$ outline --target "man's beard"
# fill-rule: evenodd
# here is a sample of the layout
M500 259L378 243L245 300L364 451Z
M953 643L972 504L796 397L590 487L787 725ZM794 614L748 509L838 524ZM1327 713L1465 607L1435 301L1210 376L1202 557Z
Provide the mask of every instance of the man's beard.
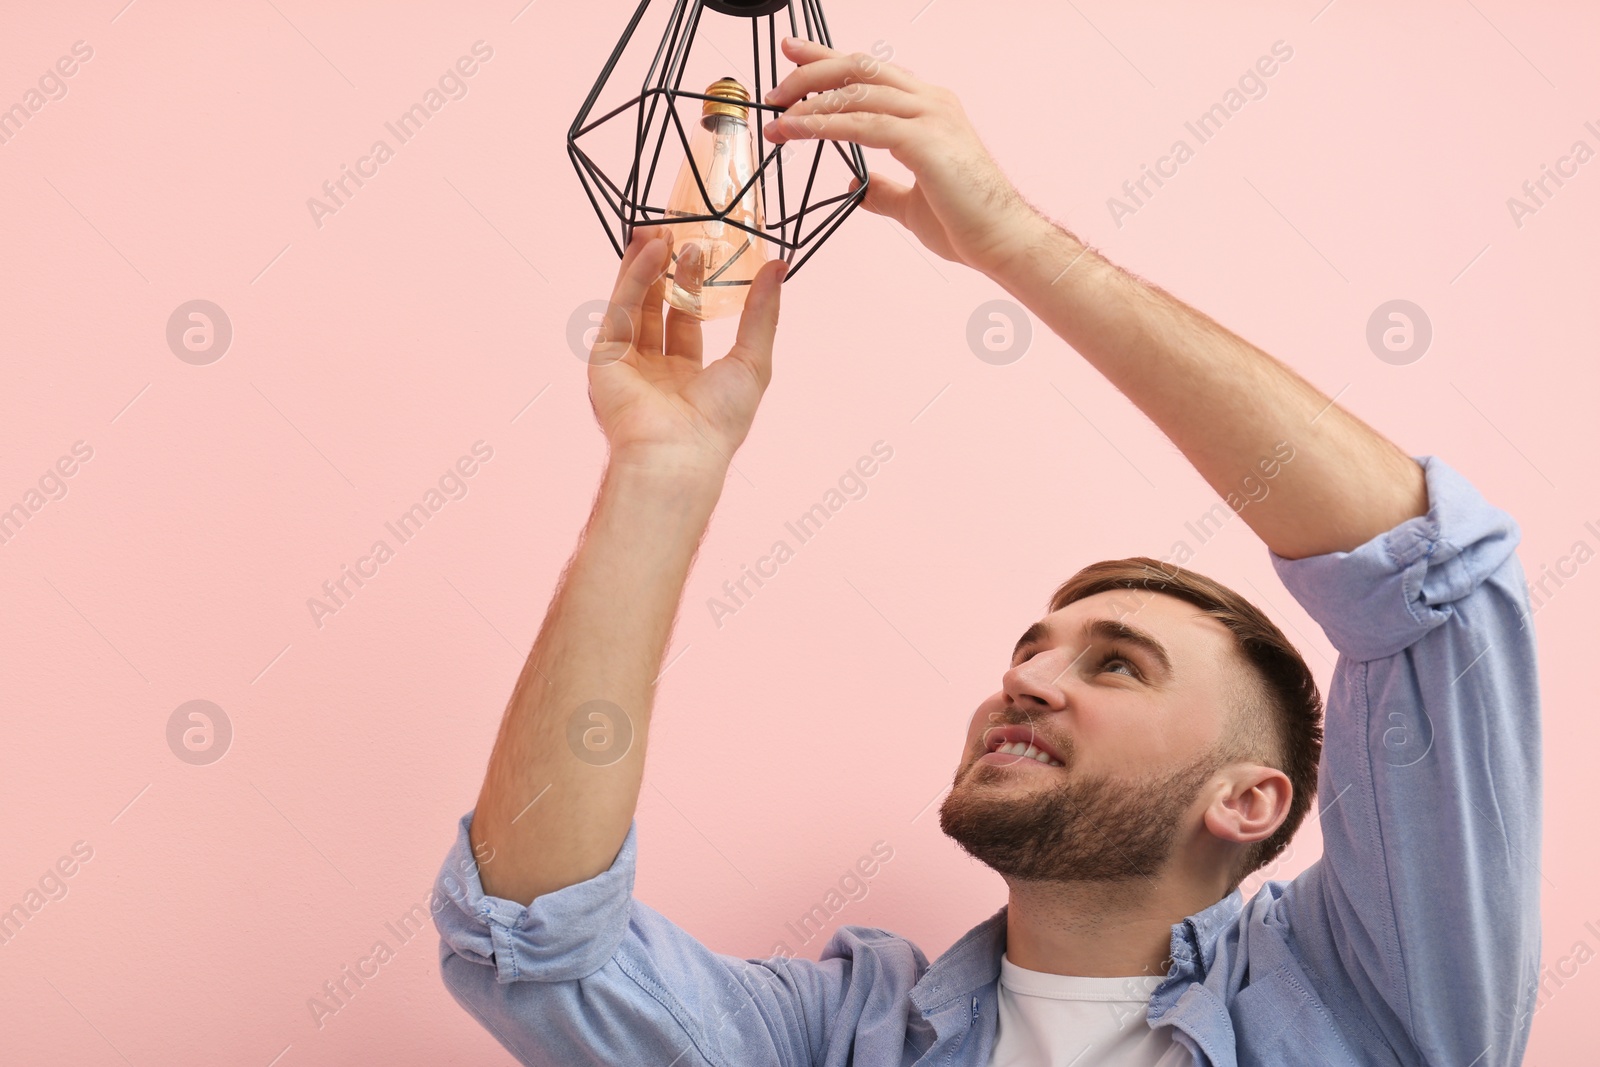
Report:
M1101 776L1058 782L1044 789L986 788L1008 778L1035 772L968 763L940 807L940 827L969 854L1009 879L1061 882L1114 882L1155 876L1167 862L1183 816L1205 782L1221 763L1217 753L1211 752L1164 776L1128 781ZM1075 762L1068 747L1062 777L1070 773Z

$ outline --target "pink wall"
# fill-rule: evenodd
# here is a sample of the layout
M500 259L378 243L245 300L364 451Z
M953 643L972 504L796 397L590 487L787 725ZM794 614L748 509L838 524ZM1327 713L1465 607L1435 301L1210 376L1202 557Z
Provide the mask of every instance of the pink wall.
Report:
M402 946L384 926L425 898L458 816L472 804L503 704L590 503L604 450L565 331L575 307L608 293L615 263L564 154L563 135L632 1L318 5L102 0L8 17L0 104L10 105L83 40L94 53L0 150L0 292L7 294L0 505L21 501L62 456L73 473L0 552L6 740L0 758L0 907L22 901L63 856L67 891L0 949L6 1063L509 1063L440 985L432 931ZM1108 253L1277 354L1413 453L1439 453L1521 521L1529 576L1600 540L1600 481L1593 464L1595 236L1600 217L1600 162L1588 162L1538 211L1515 221L1506 201L1580 139L1600 149L1599 17L1579 3L1181 4L975 4L966 0L832 0L829 21L845 48L893 47L896 61L959 91L994 152L1033 201ZM859 214L788 288L774 382L695 568L663 682L642 805L639 895L720 951L763 956L880 839L894 856L835 922L886 925L936 953L1003 900L1003 884L944 840L929 805L947 783L971 709L996 687L1011 643L1067 573L1108 555L1163 554L1216 499L1162 436L1042 326L1023 359L995 367L968 349L968 317L1002 293L980 276L918 252L888 221ZM1590 675L1600 564L1585 565L1539 611L1547 732L1546 963L1600 946L1590 799L1599 740ZM881 439L893 460L736 615L714 624L706 602ZM314 221L306 203L480 39L494 51L451 102L337 213ZM1106 203L1280 40L1294 53L1225 127L1119 227ZM481 440L493 456L339 612L314 622L306 603ZM1202 548L1192 565L1264 601L1326 679L1332 650L1275 581L1263 549L1236 523ZM1571 961L1537 1016L1531 1062L1569 1061L1600 1005L1600 966ZM1394 298L1425 308L1434 338L1422 359L1399 365L1376 359L1364 336L1373 309ZM168 348L168 317L197 298L215 302L233 324L224 358L194 366ZM169 748L168 719L189 700L214 701L232 726L224 759L197 766ZM384 939L395 955L346 1007L317 1026L307 1000ZM1316 857L1308 832L1284 875Z

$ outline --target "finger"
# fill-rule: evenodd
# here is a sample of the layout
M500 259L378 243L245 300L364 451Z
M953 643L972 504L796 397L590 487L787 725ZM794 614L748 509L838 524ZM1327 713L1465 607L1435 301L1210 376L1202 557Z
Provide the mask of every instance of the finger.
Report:
M591 364L605 364L621 358L634 343L642 324L642 307L646 294L662 270L668 257L666 241L654 235L630 243L591 352Z
M789 106L782 116L774 117L792 121L802 116L826 115L855 112L873 112L904 118L912 118L927 114L929 107L925 98L894 87L865 83L857 83L842 88L823 91Z
M627 245L620 262L618 275L619 279L640 252L649 241L658 237L665 231L661 227L649 226L636 226Z
M905 224L905 210L913 191L911 187L884 177L874 172L869 172L868 192L861 205L867 210ZM856 191L861 185L860 180L852 180L850 192Z
M636 344L642 351L661 352L664 338L663 319L663 308L669 283L667 263L663 263L661 272L650 285L645 294L641 310L641 317ZM663 229L661 237L670 251L673 243L672 231Z
M899 68L860 56L837 56L811 62L799 67L763 97L763 102L775 106L789 106L812 94L839 89L858 84L876 84L910 93L917 93L927 87Z
M673 307L667 312L665 346L663 350L666 354L691 360L696 366L703 366L703 333L701 320L689 313ZM678 257L674 270L678 286L689 293L700 294L703 283L704 265L699 244L688 243Z
M820 58L830 58L848 55L842 51L805 37L784 37L779 41L786 55L797 63L812 62ZM882 58L857 53L867 66L885 65L893 54L891 47L889 55ZM916 72L900 64L895 69L913 78L917 77Z
M610 300L611 305L627 313L631 321L637 322L647 292L663 269L668 258L666 241L661 234L654 234L640 241L631 242L622 264Z
M854 143L865 147L885 149L893 151L904 147L914 127L909 120L871 112L855 112L821 116L803 116L794 120L784 120L765 124L764 137L777 145L796 140L821 139Z
M830 57L844 54L837 50L809 38L792 36L786 36L781 39L780 43L786 54L797 62L809 62L818 57Z
M772 351L780 310L782 281L787 272L788 264L780 259L765 265L757 272L741 316L735 343L729 354L730 358L738 359L750 366L763 390L771 379Z
M799 39L799 43L785 46L787 53L799 66L763 98L765 102L782 106L797 101L808 94L860 82L881 84L912 92L927 88L925 84L900 67L863 53L846 54L808 40Z

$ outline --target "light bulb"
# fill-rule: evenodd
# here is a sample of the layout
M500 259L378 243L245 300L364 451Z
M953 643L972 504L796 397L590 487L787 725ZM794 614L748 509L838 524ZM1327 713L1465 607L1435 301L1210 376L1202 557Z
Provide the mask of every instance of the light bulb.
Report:
M765 226L759 181L751 183L758 158L746 106L722 101L706 100L700 125L690 138L689 155L679 173L665 214L669 217L691 217L726 212L725 219L666 224L673 237L673 267L669 269L670 287L667 298L671 305L700 319L713 319L741 312L753 279L768 257L767 240L730 224L735 221L760 232ZM750 94L738 81L726 77L710 85L705 94L749 102ZM699 264L681 272L677 265L690 244L699 247ZM695 178L696 165L704 184L705 196ZM735 203L736 194L749 183L749 190Z

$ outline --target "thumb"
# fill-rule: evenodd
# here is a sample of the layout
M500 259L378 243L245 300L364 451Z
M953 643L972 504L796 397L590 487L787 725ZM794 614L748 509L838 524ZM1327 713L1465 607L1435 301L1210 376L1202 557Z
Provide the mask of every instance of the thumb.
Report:
M777 260L764 265L756 275L741 315L735 343L730 354L751 364L763 386L770 381L772 352L780 311L782 281L788 270L788 262Z
M904 208L912 191L910 187L869 171L870 182L867 195L861 204L869 211L887 217L904 224ZM856 178L851 184L850 192L856 191L863 184Z

